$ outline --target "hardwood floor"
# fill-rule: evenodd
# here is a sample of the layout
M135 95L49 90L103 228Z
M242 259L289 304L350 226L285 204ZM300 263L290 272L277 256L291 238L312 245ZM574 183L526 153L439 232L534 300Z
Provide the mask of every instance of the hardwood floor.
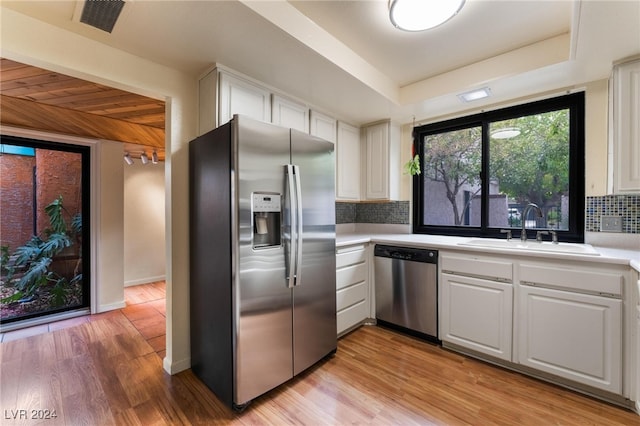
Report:
M284 385L256 400L240 415L221 404L211 392L188 370L173 376L163 372L161 353L151 344L157 331L157 314L145 310L152 309L161 314L159 306L147 305L144 294L138 293L140 299L121 310L90 317L88 321L77 325L0 344L0 424L93 425L214 424L261 425L342 425L346 424L419 425L431 424L446 425L640 425L640 416L629 411L499 368L444 350L440 347L375 326L365 326L339 340L337 354ZM56 417L49 420L30 419L33 414L47 414L39 410L55 410Z

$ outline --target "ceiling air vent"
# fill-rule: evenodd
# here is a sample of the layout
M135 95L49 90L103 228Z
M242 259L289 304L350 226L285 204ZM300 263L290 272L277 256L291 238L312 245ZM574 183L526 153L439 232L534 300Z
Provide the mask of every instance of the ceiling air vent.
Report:
M80 22L87 24L107 32L111 33L120 14L126 2L122 0L85 0L84 5L80 19Z

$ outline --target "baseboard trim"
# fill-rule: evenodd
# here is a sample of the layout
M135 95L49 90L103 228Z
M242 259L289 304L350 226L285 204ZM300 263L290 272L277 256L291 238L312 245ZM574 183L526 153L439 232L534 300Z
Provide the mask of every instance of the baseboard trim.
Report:
M163 360L163 367L165 371L171 375L174 375L190 368L191 366L191 362L190 357L173 363L169 357L165 357Z
M121 301L109 304L102 304L98 306L98 309L96 313L101 313L124 308L126 307L126 302L123 300Z
M158 275L160 276L140 278L133 280L129 280L124 282L124 287L129 287L139 285L148 284L161 281L166 281L166 275Z

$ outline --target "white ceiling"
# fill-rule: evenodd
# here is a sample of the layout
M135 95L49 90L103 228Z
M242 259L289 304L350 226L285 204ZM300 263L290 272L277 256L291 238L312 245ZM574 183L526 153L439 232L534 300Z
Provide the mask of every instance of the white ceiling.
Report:
M466 110L476 110L523 97L578 87L584 83L608 77L613 62L640 53L640 0L529 1L525 0L468 0L458 15L440 27L422 32L411 33L395 29L388 20L387 0L349 1L162 1L130 0L111 34L90 27L73 18L78 4L74 1L1 1L2 6L139 56L197 76L216 62L257 79L356 125L390 117L401 122L419 121ZM482 86L491 87L492 98L464 105L457 97L458 93Z

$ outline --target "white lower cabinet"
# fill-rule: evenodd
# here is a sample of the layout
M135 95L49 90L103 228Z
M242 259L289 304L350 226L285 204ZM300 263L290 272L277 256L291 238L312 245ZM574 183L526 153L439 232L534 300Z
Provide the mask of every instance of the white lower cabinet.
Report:
M440 287L441 293L440 306L440 337L446 346L447 342L504 360L511 361L512 355L513 275L513 265L511 261L485 256L440 252Z
M524 365L581 383L615 393L622 394L622 300L545 288L540 288L524 285L520 287L519 314L519 362Z
M370 317L369 265L366 245L356 245L336 249L336 285L337 331L338 336L350 331L360 325Z
M633 304L634 312L637 306L637 315L627 314L624 296L630 302L629 286L624 286L631 274L624 267L584 261L549 259L543 261L524 257L440 251L440 337L444 346L482 358L487 355L494 359L506 361L512 367L534 375L536 370L541 376L551 380L555 376L558 382L584 389L591 393L596 390L627 397L632 396L631 390L635 389L636 402L640 397L640 305ZM623 344L623 340L637 339L637 351ZM638 326L635 336L628 328ZM635 357L637 366L629 359Z
M441 277L442 281L441 336L441 340L445 341L502 359L511 361L512 347L512 330L513 288L511 284L443 273Z

